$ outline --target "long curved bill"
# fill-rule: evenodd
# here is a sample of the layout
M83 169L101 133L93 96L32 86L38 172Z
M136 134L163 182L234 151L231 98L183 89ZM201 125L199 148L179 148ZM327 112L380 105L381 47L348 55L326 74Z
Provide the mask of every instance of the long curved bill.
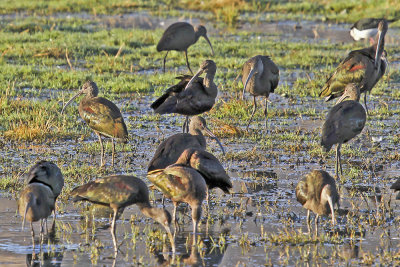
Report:
M205 130L208 135L216 141L221 148L223 155L225 155L225 151L219 139L213 134L211 130L206 127L205 126Z
M198 78L198 76L200 76L204 71L203 69L199 69L199 70L190 80L186 86L184 90L186 90L186 88L190 87L194 80Z
M80 91L72 97L64 106L61 112L62 115L65 109L76 97L80 96L80 95L84 92Z
M378 35L379 33L378 41L376 49L375 58L375 68L379 67L378 66L378 60L381 60L381 58L383 51L384 48L383 45L384 40L383 39L385 35L386 34L382 34L382 30L380 29L379 28ZM382 24L382 21L381 22Z
M250 72L251 73L249 73L244 86L242 96L242 101L244 98L244 96L247 85L249 81L254 74L255 70L255 68L252 68Z
M337 100L336 104L337 104L341 103L344 99L348 97L348 95L344 94Z
M206 35L204 35L205 40L207 41L210 47L212 52L212 56L214 56L215 55L212 45L210 41Z

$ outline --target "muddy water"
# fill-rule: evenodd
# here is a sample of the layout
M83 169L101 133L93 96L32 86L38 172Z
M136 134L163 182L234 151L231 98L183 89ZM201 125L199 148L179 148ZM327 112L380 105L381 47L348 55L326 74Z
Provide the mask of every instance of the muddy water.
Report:
M339 235L340 242L299 242L294 245L289 242L273 242L266 240L266 235L283 233L290 231L286 236L291 236L295 232L308 232L305 221L306 211L296 202L294 188L300 177L314 168L326 168L330 173L334 173L334 156L331 152L321 161L319 156L312 157L307 149L307 143L317 142L323 116L302 115L301 110L314 109L317 114L325 114L329 108L318 99L308 98L293 100L279 95L271 95L271 110L299 110L298 115L275 117L270 118L268 131L264 130L262 119L251 124L251 132L259 133L256 141L240 137L222 138L228 154L223 156L215 142L209 140L209 149L223 162L233 180L234 187L230 196L216 190L211 193L210 209L205 211L200 227L200 248L198 252L191 250L191 220L184 204L180 209L179 218L183 229L176 235L177 255L174 260L181 265L187 264L215 266L304 265L317 262L323 265L344 264L347 260L357 265L369 254L397 253L400 244L398 231L399 223L396 217L400 210L388 186L400 176L400 162L385 160L398 150L390 140L400 134L399 127L389 127L398 124L400 115L396 113L388 118L371 117L362 135L351 142L350 146L364 152L361 157L347 153L343 162L344 170L353 166L362 166L358 182L343 181L337 227L331 228L329 218L321 218L320 233ZM4 192L0 198L0 266L38 265L57 266L113 265L113 249L108 218L94 218L81 211L86 209L84 204L73 205L67 201L59 201L59 215L50 238L46 238L42 248L32 249L29 224L21 231L21 219L16 213L16 203L13 197ZM115 173L130 174L145 177L146 166L160 141L180 130L183 117L166 116L160 121L147 121L143 116L151 113L149 106L153 98L148 96L141 99L122 99L115 101L118 106L136 107L130 112L124 112L132 138L127 150L117 154L117 164L113 170L108 164L105 174ZM0 156L6 159L0 169L0 173L24 170L45 154L46 159L55 161L65 168L71 164L96 168L99 163L99 156L86 153L88 147L95 151L96 138L81 121L82 131L86 134L82 141L68 140L43 144L17 143L9 144L2 140L6 149L0 150ZM161 229L158 225L143 217L135 206L127 208L117 224L117 234L119 242L123 242L121 252L116 260L117 266L146 265L167 265L172 262L170 244L151 239L149 233ZM329 36L335 41L349 41L347 37L334 39L347 31L348 25L320 25L317 30L318 36L314 33L315 23L303 22L300 28L295 22L274 23L267 29L288 34L282 38L303 38L312 40ZM124 15L124 19L113 17L99 20L111 27L129 27L121 22L132 23L138 27L166 27L170 21L163 19L153 22L154 18L141 19L135 24ZM294 131L301 133L303 147L293 152L289 148L298 144L277 139L274 135ZM379 225L369 224L369 218L379 217L379 200L390 201L394 214L384 214L384 223ZM392 109L397 109L400 101L384 97L370 97L370 107L379 108L384 101ZM25 90L24 96L35 101L49 97L47 90L36 93ZM287 74L283 70L282 77L295 79L303 73ZM154 205L160 205L161 194L153 192ZM252 159L239 152L254 150ZM265 30L267 25L258 25L251 30ZM397 90L400 84L391 84L387 90ZM355 217L360 218L358 224L350 223ZM251 26L244 24L241 30L248 30ZM172 204L168 201L166 206L171 212ZM382 141L372 143L373 137L377 139ZM352 217L347 214L354 211L356 215ZM53 221L52 216L49 220L49 227ZM40 230L35 224L36 234ZM264 144L267 139L271 144ZM372 149L374 154L367 154Z

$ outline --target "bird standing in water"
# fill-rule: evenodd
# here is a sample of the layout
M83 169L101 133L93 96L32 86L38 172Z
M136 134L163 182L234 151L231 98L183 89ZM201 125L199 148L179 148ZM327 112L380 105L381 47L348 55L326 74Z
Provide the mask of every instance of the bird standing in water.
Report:
M331 214L332 218L332 225L335 225L334 206L335 204L339 206L339 195L336 186L335 179L330 176L327 172L320 170L314 170L302 178L299 182L296 187L296 195L297 201L301 203L303 207L307 209L307 224L309 233L311 233L310 211L312 211L316 214L315 223L315 230L316 236L318 233L318 220L320 215L327 215Z
M158 208L152 207L149 200L149 195L148 188L142 180L133 176L118 175L108 176L110 177L101 178L78 187L74 188L70 193L74 202L79 201L87 201L104 206L108 206L113 209L114 213L112 222L111 231L114 247L115 254L117 254L118 250L116 235L116 218L118 213L123 212L124 208L135 203L144 215L156 221L162 225L167 232L170 239L173 251L175 254L175 246L170 229L171 217L167 210Z
M322 133L321 144L325 152L328 152L334 144L337 144L336 151L336 177L339 177L339 168L342 175L341 155L340 150L342 144L345 143L361 133L366 123L366 112L362 105L358 102L360 97L359 87L355 84L352 83L347 85L343 94L334 107L329 112L327 118L322 127Z
M265 118L265 127L267 127L268 101L269 94L274 92L274 91L278 85L279 79L279 69L270 58L271 57L258 55L249 59L244 65L242 71L242 82L244 86L243 91L242 97L244 100L244 94L246 90L253 96L254 101L254 105L252 113L247 125L246 130L247 130L252 120L256 110L256 96L265 96L265 108L264 112Z
M83 118L90 128L92 128L98 137L101 147L101 166L105 166L104 155L104 148L101 136L109 137L112 141L112 166L114 166L114 160L115 148L114 139L118 139L126 142L128 138L127 128L121 113L117 106L110 101L102 97L98 97L98 88L95 82L91 81L86 81L81 90L68 101L63 107L62 112L63 113L65 109L74 99L82 94L86 95L81 101L78 108L80 116Z

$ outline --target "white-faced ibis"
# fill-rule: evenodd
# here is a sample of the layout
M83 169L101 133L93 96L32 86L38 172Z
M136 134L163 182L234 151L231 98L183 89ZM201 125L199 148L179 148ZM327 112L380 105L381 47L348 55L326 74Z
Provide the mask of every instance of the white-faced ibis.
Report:
M191 73L193 73L190 67L187 54L187 49L192 45L197 42L200 36L203 36L210 46L213 55L214 55L214 51L210 41L207 36L207 32L206 28L202 25L200 25L194 28L191 24L184 22L178 22L172 24L166 29L157 45L157 52L167 51L163 61L163 70L165 73L165 69L166 59L168 54L170 50L180 51L184 51L186 59L187 66Z
M303 207L307 209L307 226L310 233L310 210L316 214L315 222L316 234L318 233L318 219L320 215L327 215L331 214L332 218L332 224L335 225L334 206L336 203L339 207L339 195L336 186L335 179L330 176L327 172L320 170L314 170L308 174L300 180L296 187L296 195L297 201L301 203Z
M50 187L44 184L35 182L29 184L23 189L17 202L19 214L23 217L23 229L25 224L25 220L29 221L31 225L31 231L33 248L35 247L34 234L33 223L40 220L41 230L41 235L44 230L44 222L47 222L47 218L51 213L54 209L55 205L55 198L53 193Z
M388 28L387 20L381 20L378 25L378 31L373 45L367 48L351 51L347 57L342 61L328 80L321 91L320 96L326 97L326 102L334 98L341 96L347 84L352 83L356 83L360 88L360 92L365 94L364 97L364 102L368 113L368 109L366 105L366 94L371 91L374 86L383 75L386 70L387 63L382 55L384 52L384 38Z
M127 127L126 126L121 113L117 106L110 101L102 97L98 97L98 88L95 82L91 81L86 81L81 90L66 103L63 108L62 113L65 109L74 99L82 94L87 94L81 101L78 108L80 116L85 120L89 127L93 129L98 136L101 147L101 166L104 166L104 150L101 136L110 137L112 141L112 165L114 165L114 159L115 149L114 138L126 142L128 137Z
M193 232L195 239L197 233L198 223L201 217L202 209L202 203L206 196L207 186L203 177L194 169L185 165L173 164L162 170L153 170L147 174L148 179L167 197L171 199L174 205L173 220L176 226L176 210L177 206L181 201L189 204L192 210Z
M175 164L189 166L198 171L204 178L208 188L210 190L216 187L219 188L226 193L229 193L229 189L233 187L229 176L218 159L210 153L202 149L193 148L189 148L184 150L178 159ZM208 200L208 189L207 191L207 202Z
M352 83L347 85L343 94L334 107L329 112L326 120L322 128L322 133L321 144L325 152L328 152L334 144L337 144L336 151L336 176L339 177L338 171L342 172L340 147L344 143L345 143L360 133L364 128L366 121L366 113L363 107L359 102L360 94L359 87L355 84Z
M249 59L244 65L242 69L242 82L244 86L243 91L242 97L244 98L244 94L246 90L253 96L254 101L254 105L252 113L247 125L246 130L247 130L251 122L256 110L256 96L265 96L265 108L264 112L265 118L265 126L267 123L268 106L267 101L270 93L273 93L275 89L278 85L279 79L279 69L271 59L267 56L258 55Z
M171 242L173 252L175 252L175 247L173 238L170 229L171 217L168 211L160 208L152 207L149 201L149 195L148 188L142 180L133 176L116 175L98 179L96 180L75 188L70 192L74 202L83 200L112 208L114 212L111 229L115 253L118 251L117 242L115 234L116 230L116 218L118 213L123 212L124 208L135 203L144 215L156 221L162 225L167 232Z
M394 189L396 191L394 192L399 192L396 197L396 199L400 199L400 177L397 181L396 179L396 182L391 185L390 189Z
M183 126L183 131L187 131L188 123L188 116L197 115L209 111L213 106L218 93L218 89L213 80L216 72L216 64L211 60L206 60L201 63L200 68L196 74L192 77L188 76L184 76L180 77L181 80L178 84L171 87L160 97L152 103L151 107L155 113L162 114L167 114L174 113L186 115L186 120ZM206 77L202 78L198 77L204 72Z
M204 135L207 135L215 139L220 146L223 153L225 153L222 145L219 140L207 127L205 119L199 116L195 116L191 118L189 126L189 133L179 133L171 136L162 142L158 147L153 157L148 166L148 172L158 169L163 169L170 165L174 164L178 159L181 155L185 149L190 148L206 150L206 140Z

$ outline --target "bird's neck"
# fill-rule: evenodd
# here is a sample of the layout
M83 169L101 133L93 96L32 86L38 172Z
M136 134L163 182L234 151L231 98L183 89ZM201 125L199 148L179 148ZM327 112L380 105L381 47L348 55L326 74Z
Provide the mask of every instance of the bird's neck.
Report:
M215 98L217 95L217 87L214 82L213 79L214 81L215 72L207 72L203 80L203 86L206 91L208 95Z
M189 129L189 133L192 135L197 136L198 142L199 142L201 146L205 148L206 146L206 140L204 136L200 130L196 129Z

